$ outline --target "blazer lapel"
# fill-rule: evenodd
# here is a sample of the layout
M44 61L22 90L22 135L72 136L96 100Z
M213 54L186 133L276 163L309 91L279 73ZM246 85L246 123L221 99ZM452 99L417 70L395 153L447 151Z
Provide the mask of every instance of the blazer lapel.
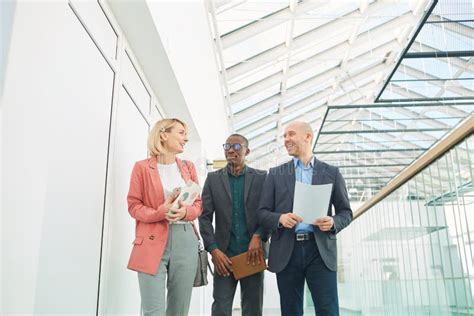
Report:
M285 171L283 175L284 179L283 180L285 183L289 191L291 199L293 200L294 196L296 178L295 173L294 163L292 159L291 161L287 163L285 167Z
M248 198L250 189L254 176L253 170L251 168L247 167L247 172L245 175L245 179L244 198L244 202L245 204Z
M148 159L149 163L149 167L148 169L151 180L154 190L157 194L157 196L160 197L164 198L164 193L162 184L159 176L159 172L157 166L157 162L156 157L152 157ZM161 203L161 202L158 197L157 206L156 207Z
M229 200L231 200L231 196L230 189L229 179L226 167L225 167L221 169L219 173L220 173L220 178L223 183L223 186L229 198Z
M321 184L321 177L318 177L318 174L320 174L320 165L316 159L314 159L313 171L312 180L312 184L314 185Z
M312 184L314 185L318 185L323 183L323 178L324 172L322 172L323 165L318 159L314 158L313 175L312 180Z

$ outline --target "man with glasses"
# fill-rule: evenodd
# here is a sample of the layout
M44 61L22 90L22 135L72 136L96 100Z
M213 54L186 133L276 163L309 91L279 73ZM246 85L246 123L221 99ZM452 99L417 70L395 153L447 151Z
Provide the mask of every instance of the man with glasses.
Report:
M264 260L264 250L267 240L267 234L257 223L257 209L267 172L246 166L245 159L250 152L247 139L239 134L233 134L228 137L223 147L228 166L214 172L209 173L205 182L202 195L203 207L203 212L199 220L200 231L207 251L211 253L215 269L214 279L212 316L231 316L233 300L238 280L233 277L230 257L247 252L247 264L256 264ZM264 271L247 277L240 280L242 315L262 315L263 295L263 285ZM215 227L211 224L215 215Z

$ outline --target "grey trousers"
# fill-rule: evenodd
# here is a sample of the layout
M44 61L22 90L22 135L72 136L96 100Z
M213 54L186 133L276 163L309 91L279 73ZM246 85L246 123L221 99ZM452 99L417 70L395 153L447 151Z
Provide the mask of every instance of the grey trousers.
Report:
M212 316L232 316L232 306L237 284L240 281L241 295L241 303L242 315L249 316L262 316L263 296L263 290L264 272L262 272L257 274L244 278L238 281L234 279L233 274L227 277L220 276L216 273L214 274L213 285L213 295L214 301L212 305Z
M194 279L196 274L198 258L198 240L190 223L186 224L170 224L167 244L157 274L153 276L144 273L138 272L138 276L141 298L142 316L184 316L188 314L189 310ZM165 302L166 291L167 292L166 303Z

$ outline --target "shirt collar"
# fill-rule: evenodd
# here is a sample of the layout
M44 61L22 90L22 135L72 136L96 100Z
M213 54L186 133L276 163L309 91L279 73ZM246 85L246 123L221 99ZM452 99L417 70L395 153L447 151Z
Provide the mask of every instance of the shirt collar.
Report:
M295 157L293 157L293 159L294 167L297 168L300 166L301 168L305 168L305 167L302 161L299 159ZM309 162L309 167L312 168L314 168L315 159L314 155Z
M234 176L235 177L232 173L231 166L230 168L230 164L227 164L226 169L227 169L227 173L230 175ZM244 175L247 171L247 165L245 165L243 169L242 169L240 174L236 177Z

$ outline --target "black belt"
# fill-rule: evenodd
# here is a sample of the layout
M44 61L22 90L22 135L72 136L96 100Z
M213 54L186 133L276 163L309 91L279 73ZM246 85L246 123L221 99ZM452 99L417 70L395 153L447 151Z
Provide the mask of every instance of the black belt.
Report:
M295 236L296 241L303 241L310 240L314 240L314 233L296 233Z

